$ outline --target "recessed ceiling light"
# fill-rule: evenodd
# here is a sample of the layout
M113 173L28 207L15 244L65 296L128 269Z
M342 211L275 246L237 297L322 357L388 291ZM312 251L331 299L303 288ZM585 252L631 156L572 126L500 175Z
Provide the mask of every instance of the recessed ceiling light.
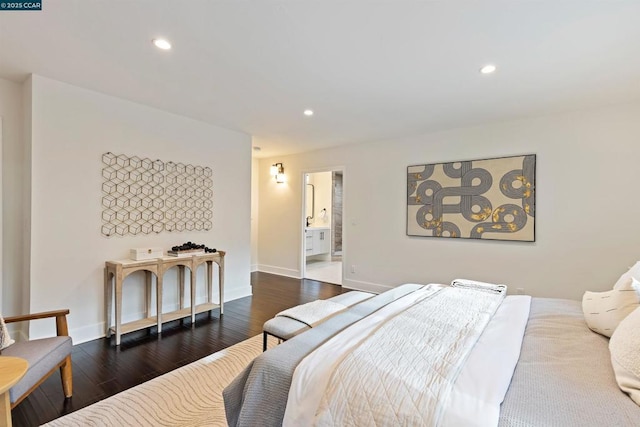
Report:
M258 146L254 146L253 149L253 151L257 152L261 151L261 147Z
M307 110L304 110L303 114L306 116L311 116L315 113L311 110L309 109L305 109Z
M495 65L491 64L487 64L480 69L480 72L483 74L490 74L496 71L497 67Z
M153 39L152 41L154 45L160 49L164 50L168 50L172 47L170 43L165 39Z

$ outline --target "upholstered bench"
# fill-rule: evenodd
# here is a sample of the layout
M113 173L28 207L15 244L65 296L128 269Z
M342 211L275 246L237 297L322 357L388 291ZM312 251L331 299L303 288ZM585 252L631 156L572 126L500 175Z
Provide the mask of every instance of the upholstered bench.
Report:
M283 341L290 339L311 328L332 315L349 307L361 302L374 296L374 294L360 291L351 291L330 298L326 300L320 300L298 306L280 313L265 323L263 327L263 351L266 351L267 345L267 336L271 335ZM325 309L329 312L334 312L323 318L317 319L315 322L311 323L302 318L297 316L296 313L300 313L305 306L314 306L314 308Z

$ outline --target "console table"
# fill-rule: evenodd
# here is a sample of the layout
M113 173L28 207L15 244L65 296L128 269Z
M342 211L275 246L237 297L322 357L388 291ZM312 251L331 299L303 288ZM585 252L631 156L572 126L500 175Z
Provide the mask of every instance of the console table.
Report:
M224 250L213 253L200 254L188 256L168 257L138 261L128 260L109 261L105 262L104 276L106 323L106 336L110 337L113 332L116 336L116 345L120 345L121 335L127 333L154 326L158 327L158 333L162 333L162 323L188 317L194 322L196 314L211 310L220 307L220 315L223 315L224 289ZM144 295L145 301L145 318L123 324L121 323L122 313L122 288L125 277L137 271L145 271L145 277ZM163 292L163 278L166 271L174 267L178 267L178 282L180 298L179 310L167 313L162 313ZM196 275L197 269L201 264L206 264L206 272L207 302L195 305L196 289ZM219 304L213 303L212 298L212 271L214 262L219 266ZM190 307L184 308L185 267L189 269L191 274L190 289ZM152 273L156 276L156 316L151 316ZM112 327L112 310L115 298L115 323Z

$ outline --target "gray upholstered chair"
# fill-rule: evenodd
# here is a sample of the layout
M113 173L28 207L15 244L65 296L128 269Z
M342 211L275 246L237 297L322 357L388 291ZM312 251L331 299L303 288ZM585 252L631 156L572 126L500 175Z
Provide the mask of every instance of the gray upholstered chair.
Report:
M29 367L24 377L10 389L10 395L11 409L16 406L43 382L58 369L60 370L64 394L67 398L72 396L72 372L71 359L72 341L68 334L66 315L70 313L68 309L20 316L5 317L5 323L10 323L55 317L56 321L57 336L49 338L18 342L2 350L2 356L8 356L19 357L27 360Z

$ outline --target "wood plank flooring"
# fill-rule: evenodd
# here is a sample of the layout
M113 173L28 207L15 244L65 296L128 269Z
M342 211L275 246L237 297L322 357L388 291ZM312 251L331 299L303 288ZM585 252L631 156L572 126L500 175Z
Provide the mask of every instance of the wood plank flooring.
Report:
M259 272L252 275L253 296L225 303L224 315L220 318L218 309L197 315L195 325L187 319L164 324L162 334L158 335L155 328L145 331L134 332L123 336L121 346L115 347L115 337L95 340L74 346L72 354L73 374L73 398L64 399L59 374L54 374L12 411L14 426L37 426L106 398L134 386L261 333L263 323L280 311L293 306L318 299L325 299L343 292L343 287L305 279L301 280Z

